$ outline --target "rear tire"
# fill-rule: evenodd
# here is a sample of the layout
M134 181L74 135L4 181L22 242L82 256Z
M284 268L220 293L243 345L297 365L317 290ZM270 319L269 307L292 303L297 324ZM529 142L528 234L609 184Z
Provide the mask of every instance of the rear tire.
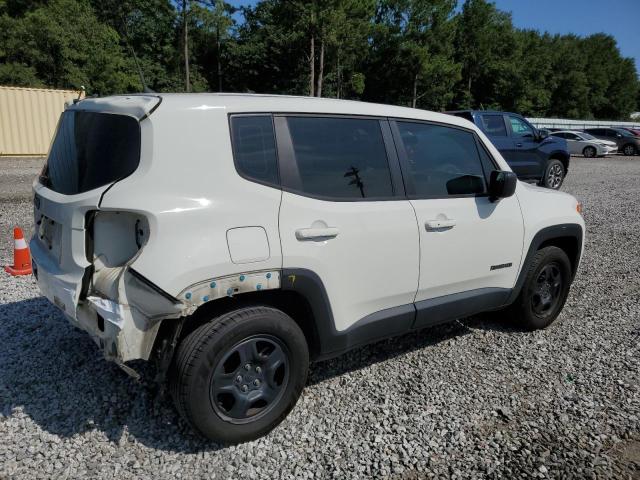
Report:
M588 146L583 149L583 153L584 157L589 158L593 158L598 154L595 148L596 147Z
M635 155L636 151L636 150L635 146L631 144L628 144L623 146L622 151L625 156L631 156Z
M566 172L563 164L560 160L554 159L550 159L547 163L546 167L544 171L544 175L541 181L541 185L547 188L554 189L558 190L561 186L564 180Z
M308 348L304 334L292 318L277 309L259 306L239 309L220 316L201 326L184 338L178 347L172 366L169 379L171 393L178 410L191 426L209 439L226 444L233 444L255 439L268 433L284 419L296 403L306 382L309 364Z
M571 263L565 252L558 247L550 246L542 249L537 252L528 268L523 286L519 295L516 300L507 310L508 315L513 318L523 327L530 330L541 329L547 327L557 318L565 304L568 294L572 277Z

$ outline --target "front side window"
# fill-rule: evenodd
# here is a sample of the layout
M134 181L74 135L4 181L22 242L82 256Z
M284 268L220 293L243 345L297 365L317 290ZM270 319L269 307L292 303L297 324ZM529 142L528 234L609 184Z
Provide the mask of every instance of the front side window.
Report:
M482 130L491 136L507 136L507 133L503 117L502 115L489 115L485 114L481 116L482 126Z
M517 117L509 116L510 125L513 133L518 136L529 136L533 137L534 135L533 129L525 122L521 119Z
M287 117L287 123L292 142L297 172L292 177L292 184L284 186L311 196L330 199L347 200L386 198L393 196L393 190L387 156L379 121L372 119L363 119L328 117Z
M408 122L396 122L405 152L407 173L413 188L413 196L423 198L439 198L463 195L477 195L486 193L485 173L473 133L460 129L438 125ZM486 164L491 166L491 160L487 158Z
M279 185L275 139L272 119L270 115L252 115L250 116L231 116L231 128L234 159L238 172L247 179L270 185Z

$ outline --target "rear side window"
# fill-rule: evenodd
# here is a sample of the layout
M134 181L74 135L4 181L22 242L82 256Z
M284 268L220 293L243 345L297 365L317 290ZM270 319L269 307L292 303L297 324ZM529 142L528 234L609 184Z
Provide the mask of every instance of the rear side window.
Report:
M48 157L47 162L40 179L45 186L59 193L70 195L84 192L100 187L129 176L137 169L140 159L140 131L139 122L133 117L114 114L68 110L62 114Z
M287 117L287 122L292 142L297 172L292 177L294 184L285 186L311 196L329 199L348 200L387 198L393 195L391 176L379 120L329 117Z
M272 119L270 115L257 115L253 116L231 116L231 128L234 159L237 171L244 177L250 180L274 186L279 186L275 139Z
M414 190L411 196L421 198L442 198L451 196L486 194L486 185L485 174L473 133L459 129L438 125L408 122L398 122L397 125L405 152L407 173ZM489 169L492 163L487 154L484 161Z
M507 133L503 117L502 115L481 115L481 127L484 132L491 136L507 136Z

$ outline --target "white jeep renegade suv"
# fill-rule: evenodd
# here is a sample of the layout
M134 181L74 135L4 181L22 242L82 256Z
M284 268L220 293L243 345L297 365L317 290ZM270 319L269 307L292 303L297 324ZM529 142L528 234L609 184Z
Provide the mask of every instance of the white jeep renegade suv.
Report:
M235 443L264 435L286 417L305 386L309 361L331 357L363 344L481 312L503 310L527 329L550 325L563 307L583 249L584 225L578 202L570 195L518 182L503 158L481 131L465 119L415 109L337 100L260 95L206 94L141 95L83 99L63 112L45 168L34 184L35 233L30 243L39 289L77 326L87 331L109 358L134 375L128 360L155 360L161 380L166 374L178 410L194 428L213 440Z

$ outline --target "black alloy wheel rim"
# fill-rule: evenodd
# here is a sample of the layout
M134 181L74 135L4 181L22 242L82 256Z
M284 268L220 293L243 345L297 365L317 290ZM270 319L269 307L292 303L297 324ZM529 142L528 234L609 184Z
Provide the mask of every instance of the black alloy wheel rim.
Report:
M630 156L634 154L634 148L632 145L628 145L624 147L624 154L628 156Z
M224 354L214 369L210 385L210 399L212 407L223 420L238 424L252 422L264 416L277 405L287 387L290 370L289 352L284 343L277 338L269 335L257 335L243 340L235 345Z
M562 289L562 284L563 278L558 264L554 262L545 265L539 273L536 279L531 297L531 306L534 313L538 316L543 317L549 315L555 308L560 300Z

